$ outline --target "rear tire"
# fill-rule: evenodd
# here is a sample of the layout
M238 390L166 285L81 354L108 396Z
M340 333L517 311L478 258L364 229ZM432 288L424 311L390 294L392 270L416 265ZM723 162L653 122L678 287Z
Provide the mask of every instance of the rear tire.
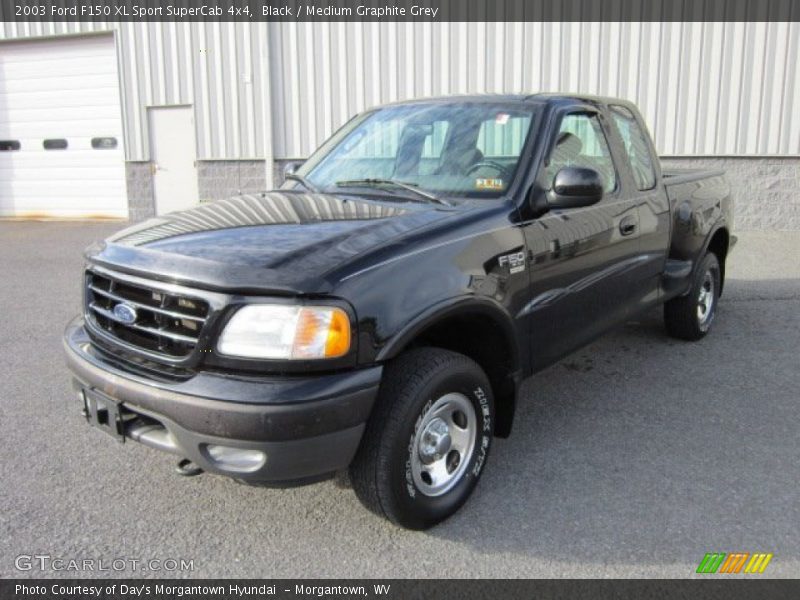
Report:
M494 426L494 403L488 378L478 364L464 355L438 348L418 348L405 353L386 366L380 391L356 456L350 467L350 478L358 498L369 510L409 529L426 529L449 517L461 507L475 488L490 450Z
M707 334L715 317L719 296L721 279L719 262L715 254L707 253L700 263L696 271L690 292L685 296L672 299L664 304L664 315L667 332L673 337L680 339L692 341L699 340Z

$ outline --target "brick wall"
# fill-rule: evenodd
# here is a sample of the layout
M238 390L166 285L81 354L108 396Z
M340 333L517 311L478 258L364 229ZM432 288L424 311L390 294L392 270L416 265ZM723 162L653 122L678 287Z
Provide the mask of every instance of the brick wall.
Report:
M266 185L265 162L258 160L240 161L198 161L197 165L199 202L207 202L225 198L241 193L264 191ZM155 200L151 162L126 162L126 180L129 209L129 217L132 222L140 221L155 215Z
M697 158L662 158L662 165L666 168L696 168L723 169L732 187L735 201L735 229L739 231L752 230L771 230L800 231L800 157L772 158L743 157Z
M204 202L226 198L240 193L257 192L264 191L266 185L265 162L257 160L243 160L239 161L198 161L198 180L200 201Z
M126 162L126 182L129 212L129 219L133 222L140 221L155 215L154 202L153 176L150 162Z

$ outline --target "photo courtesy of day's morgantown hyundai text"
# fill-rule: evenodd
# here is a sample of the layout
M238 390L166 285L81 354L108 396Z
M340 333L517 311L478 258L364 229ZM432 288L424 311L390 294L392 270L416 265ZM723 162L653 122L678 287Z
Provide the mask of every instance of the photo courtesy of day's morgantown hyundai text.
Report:
M121 441L133 440L177 456L181 473L219 473L247 483L279 486L314 482L345 470L365 507L406 528L425 529L453 514L468 499L487 463L493 437L510 435L520 381L645 310L662 303L667 332L682 340L697 340L709 333L724 286L726 259L733 244L731 191L721 171L663 171L639 112L630 102L608 98L550 94L452 97L392 104L362 113L347 123L304 163L288 165L282 189L214 202L139 223L85 250L84 314L67 326L64 343L80 407L88 422Z

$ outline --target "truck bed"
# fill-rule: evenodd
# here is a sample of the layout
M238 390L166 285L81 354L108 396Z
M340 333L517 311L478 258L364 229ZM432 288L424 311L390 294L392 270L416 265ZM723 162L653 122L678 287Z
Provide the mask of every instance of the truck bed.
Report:
M720 169L666 169L662 171L663 180L666 186L675 185L718 176L723 176L725 172Z

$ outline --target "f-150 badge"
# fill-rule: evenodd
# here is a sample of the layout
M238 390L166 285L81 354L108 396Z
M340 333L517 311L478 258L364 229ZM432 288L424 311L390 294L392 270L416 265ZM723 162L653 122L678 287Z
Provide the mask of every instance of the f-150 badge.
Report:
M524 271L525 267L525 255L524 251L518 252L506 255L502 255L498 257L498 264L500 267L509 266L509 273L512 274Z

